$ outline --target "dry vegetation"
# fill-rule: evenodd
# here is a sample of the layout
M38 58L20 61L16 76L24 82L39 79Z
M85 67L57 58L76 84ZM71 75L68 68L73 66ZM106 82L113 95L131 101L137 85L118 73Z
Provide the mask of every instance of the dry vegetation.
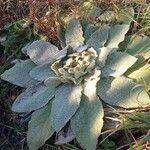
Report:
M58 19L60 15L62 13L66 15L76 14L76 13L81 5L85 0L32 0L1 0L0 3L0 14L2 14L2 16L0 19L0 29L2 29L6 23L21 18L28 18L37 26L39 31L40 29L50 40L54 40L57 39ZM148 5L150 2L149 0L95 0L95 4L103 10L103 11L108 10L113 10L125 7L129 7L130 6L134 7L136 14L134 22L134 30L139 29L137 30L141 33L146 33L147 35L147 31L150 31L150 26L149 28L150 23L148 19L150 18L150 8Z

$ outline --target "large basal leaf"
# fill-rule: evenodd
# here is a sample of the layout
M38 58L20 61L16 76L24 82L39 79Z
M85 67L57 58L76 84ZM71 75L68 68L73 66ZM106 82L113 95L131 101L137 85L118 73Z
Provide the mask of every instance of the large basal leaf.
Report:
M111 22L116 23L117 21L117 23L119 22L125 24L131 24L129 23L133 20L134 16L134 10L131 6L131 8L117 9L117 12L115 8L115 11L111 10L109 11L105 11L98 17L98 21L104 23L109 23L107 22L113 23Z
M58 48L50 43L43 40L37 40L39 41L34 41L32 44L27 47L27 53L32 61L38 65L41 65L47 63L51 63L55 60L55 56L57 52L59 52Z
M97 69L96 69L92 72L94 73L90 76L85 78L84 87L84 92L83 90L84 95L86 95L88 97L89 101L92 101L96 99L97 95L96 91L97 89L97 83L100 79L101 71Z
M98 96L94 101L90 102L87 97L83 96L82 100L81 101L80 107L74 116L71 120L71 126L74 133L78 142L79 142L81 146L87 150L95 150L98 141L97 140L100 135L102 127L103 127L103 118L104 114L102 104L99 99Z
M83 33L81 24L80 23L77 19L73 18L71 19L70 19L66 29L65 40L66 38L66 45L69 45L75 49L78 48L78 47L83 45L84 43Z
M88 47L89 46L85 45L80 47L75 51L80 52L81 52L88 49Z
M34 68L30 71L30 76L36 80L41 81L43 81L50 77L55 75L53 71L52 69L51 71L51 65L49 64L43 64L45 65L41 65Z
M98 137L100 136L101 130L103 126L103 118L104 114L102 104L99 99L98 97L94 100L93 101L89 101L88 97L84 96L83 96L80 107L76 113L71 120L71 126L74 133L78 142L79 142L81 146L87 150L94 150L96 149L97 141Z
M137 61L137 58L128 54L124 52L114 52L108 56L104 69L103 68L102 73L104 77L111 76L115 77L123 75L128 69L129 68Z
M148 94L145 90L145 88L141 85L137 84L131 79L124 77L118 77L114 79L112 78L107 78L101 79L99 83L98 84L98 94L104 102L108 103L108 104L122 107L127 108L143 107L148 106L150 105L150 98Z
M111 53L116 51L116 49L107 47L103 47L100 49L98 61L99 64L98 64L102 69L104 67L106 62L107 58Z
M24 91L24 92L19 95L13 104L12 109L12 111L17 112L30 112L34 110L38 109L46 105L49 101L50 100L54 97L55 93L55 88L53 87L47 87L43 85L37 85L39 86L29 88Z
M146 63L148 64L144 64L143 66L139 66L130 72L128 73L127 71L127 76L130 78L134 79L138 82L141 83L145 82L146 84L150 83L150 64Z
M85 41L89 41L88 40L93 33L100 28L97 26L91 25L93 24L88 24L85 31L85 36L84 34L85 38Z
M52 105L52 119L53 127L57 132L60 131L71 118L74 114L78 108L80 103L82 88L80 85L77 86L69 84L66 84L59 87L58 88L55 95L55 98Z
M18 63L13 67L8 70L5 71L1 76L2 79L11 83L22 87L26 87L26 88L37 84L38 82L34 80L29 76L29 72L36 66L31 60L28 60L24 61L22 63Z
M97 141L98 137L100 136L101 130L103 126L103 119L104 113L103 109L102 104L96 93L96 86L97 82L99 79L99 77L95 78L89 78L86 82L84 86L84 94L83 94L80 106L76 113L71 120L71 127L75 135L77 140L80 144L81 146L87 150L94 150L96 149ZM95 74L94 76L96 77Z
M108 26L104 26L100 28L92 34L87 42L87 46L88 44L91 48L92 47L97 50L98 49L102 47L103 47L106 42L108 38L108 34L109 28Z
M67 51L68 52L70 47L68 46L67 46L61 50L55 55L57 61L58 60L59 60L63 58L67 55Z
M109 37L106 47L114 48L118 48L119 43L123 41L125 37L125 35L129 29L129 25L123 24L121 25L116 25L111 27L109 31Z
M146 59L148 59L150 56L150 37L145 36L141 36L135 35L131 37L128 37L121 45L121 49L122 51L126 51L128 53L135 56L136 55L140 55L144 57Z
M27 141L28 145L30 150L36 150L40 147L45 144L46 140L47 140L53 135L54 131L54 129L52 127L50 117L51 119L51 103L53 102L49 102L47 105L42 108L38 110L37 110L32 114L31 119L28 126Z
M55 87L59 86L62 82L61 78L57 77L50 77L44 81L44 84L49 87Z
M137 57L138 59L136 63L128 70L127 74L129 74L134 71L138 70L145 62L147 62L150 57L150 38L146 36L132 35L134 36L127 36L123 42L119 45L120 50L123 51L124 51L132 55ZM140 75L139 77L141 78Z

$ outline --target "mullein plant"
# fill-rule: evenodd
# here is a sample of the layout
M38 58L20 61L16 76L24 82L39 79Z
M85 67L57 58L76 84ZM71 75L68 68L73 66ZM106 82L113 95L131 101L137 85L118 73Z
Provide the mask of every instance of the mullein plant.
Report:
M17 97L12 107L12 111L19 113L32 112L31 119L28 126L27 140L29 148L33 150L37 149L43 145L56 131L56 135L58 135L62 132L66 132L70 138L66 136L63 143L68 142L74 138L77 140L83 149L90 150L95 150L103 125L104 110L103 105L105 103L112 106L116 106L126 108L146 107L150 105L150 98L144 84L137 82L133 75L130 76L125 73L139 62L139 57L134 56L126 51L121 51L118 45L124 40L125 36L129 29L130 24L119 24L113 25L95 26L91 24L87 24L83 26L79 20L75 18L71 18L68 22L65 29L65 33L61 40L62 49L60 50L54 45L49 42L42 40L35 41L22 49L23 52L30 58L17 64L10 69L5 71L1 76L2 79L16 85L17 85L27 89Z

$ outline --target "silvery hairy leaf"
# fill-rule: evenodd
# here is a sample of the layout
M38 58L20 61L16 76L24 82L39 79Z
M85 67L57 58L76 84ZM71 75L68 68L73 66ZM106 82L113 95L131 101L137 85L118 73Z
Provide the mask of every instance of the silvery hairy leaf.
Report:
M78 48L78 47L83 45L84 43L83 33L81 24L80 23L77 19L74 18L70 19L70 20L66 28L65 38L66 40L66 44L69 45L75 49Z
M116 51L116 49L114 48L107 47L104 47L100 48L100 49L98 61L99 64L97 64L101 67L99 68L103 68L105 65L106 61L108 57L111 53Z
M130 41L127 45L126 50L129 54L133 55L137 55L137 54L141 53L145 52L144 53L149 51L150 44L149 40L150 42L150 38L146 36L139 36L135 35L131 37Z
M27 138L27 142L30 150L36 150L43 145L46 141L47 140L53 135L54 131L54 129L52 127L50 117L51 119L51 106L52 102L49 102L47 105L42 108L38 110L37 110L32 114L31 119L28 126Z
M81 85L76 86L76 85L69 84L65 84L57 88L54 100L52 104L52 121L53 127L57 132L61 130L65 125L72 117L78 108L80 104L82 88Z
M122 107L127 108L144 107L149 105L150 103L150 98L148 94L143 86L136 83L131 79L124 77L121 76L114 79L112 78L105 78L101 79L98 85L97 93L103 101L111 105L119 106Z
M125 37L125 35L129 29L129 25L123 24L121 25L115 25L110 28L109 33L109 38L107 42L106 47L114 48L118 48L119 43L123 41Z
M131 72L127 72L127 76L130 78L134 79L139 83L147 82L145 83L148 84L150 83L150 65L147 63L145 63L133 69L132 70Z
M30 45L27 47L27 54L30 58L35 64L40 65L48 63L50 63L54 62L56 53L59 52L58 48L49 42L47 42L43 40L38 40L36 41L35 41Z
M81 146L87 150L95 150L98 141L97 140L101 132L102 126L103 128L103 118L104 114L102 104L97 96L96 99L92 101L89 101L88 97L84 96L83 96L81 101L80 108L78 109L76 113L71 120L71 127L75 135L77 140L80 144Z
M33 68L30 72L30 76L34 79L39 81L43 81L50 77L55 75L51 68L51 65L49 64L43 64L45 65L40 65Z
M150 50L149 52L150 46L150 37L146 36L132 35L134 36L128 36L125 40L121 45L120 47L121 51L124 51L130 54L131 55L135 56L140 55L144 57L146 59L148 59L150 56Z
M47 87L42 84L34 87L27 88L24 92L19 95L13 104L12 109L12 111L17 112L30 112L34 110L38 109L46 105L49 101L50 100L54 97L55 93L55 88L53 87Z
M80 144L81 146L87 150L94 150L96 149L97 141L98 137L100 136L101 130L103 126L103 119L104 113L103 109L102 104L96 93L96 85L99 79L99 77L97 77L101 74L96 71L95 70L95 74L91 77L87 78L84 87L83 95L82 97L80 106L76 113L71 120L71 127L75 135L77 140Z
M16 85L27 88L28 87L30 87L37 84L38 82L33 79L29 76L29 72L36 66L32 61L28 59L29 60L24 61L20 63L18 63L14 66L8 70L5 71L1 76L2 79Z
M116 11L111 10L105 11L98 17L98 20L103 23L108 23L108 22L112 23L112 22L114 23L119 22L125 24L130 24L134 17L134 9L132 7L130 8L127 7L127 8L120 9L120 7L117 11L115 10Z
M97 30L91 35L89 39L86 43L88 46L92 47L96 50L102 47L103 47L106 42L108 38L109 27L108 26L104 26L102 27Z
M128 54L124 52L114 52L110 54L107 58L107 60L105 66L102 70L102 73L104 77L110 76L117 77L123 75L137 60L137 58Z
M99 27L97 26L91 25L93 24L88 24L85 31L85 41L87 42L90 37L95 31L99 29Z
M50 77L44 81L44 84L49 87L55 87L59 86L62 82L62 80L58 77L53 76L55 77Z
M57 53L56 52L55 58L56 56L56 60L58 60L64 58L67 54L69 47L70 46L67 46L61 50Z

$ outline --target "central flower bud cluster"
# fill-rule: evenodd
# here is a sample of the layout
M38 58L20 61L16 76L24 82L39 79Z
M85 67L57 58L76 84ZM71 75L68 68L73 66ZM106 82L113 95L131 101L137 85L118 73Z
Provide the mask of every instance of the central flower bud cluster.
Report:
M95 61L97 57L97 53L96 52L93 48L90 48L81 52L77 52L69 55L68 54L67 59L66 59L59 63L61 67L59 67L58 63L53 64L52 68L59 77L68 81L72 81L76 84L78 84L85 78L83 77L90 74L88 73L91 73L95 67ZM55 66L58 66L57 71Z

